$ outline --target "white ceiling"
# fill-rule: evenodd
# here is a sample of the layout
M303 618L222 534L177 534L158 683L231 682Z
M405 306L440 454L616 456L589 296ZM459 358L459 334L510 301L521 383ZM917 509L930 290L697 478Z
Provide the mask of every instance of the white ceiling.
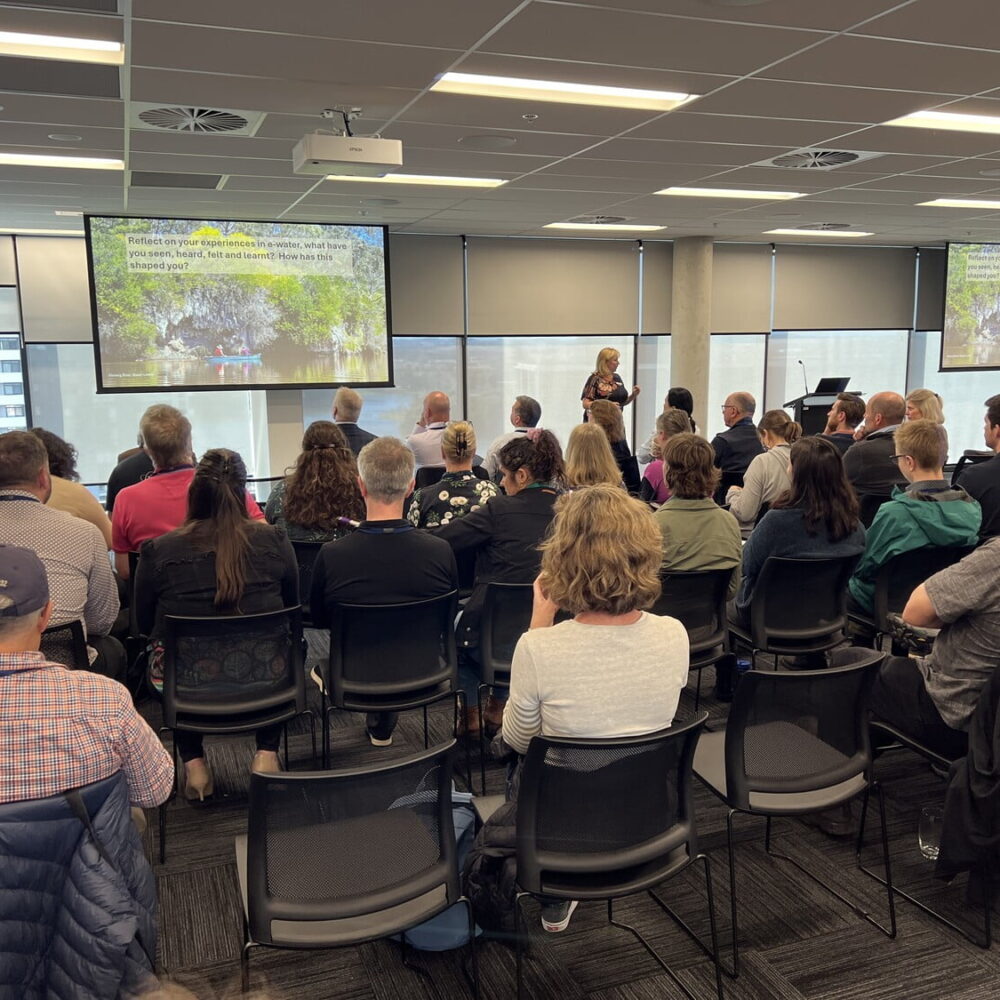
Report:
M0 166L0 227L64 228L75 223L53 211L383 223L402 233L543 235L543 224L587 215L613 215L666 226L662 238L709 234L717 239L764 240L762 230L830 222L874 232L871 244L933 244L945 240L1000 239L1000 212L920 207L915 203L937 197L1000 196L1000 156L1000 136L882 127L881 121L930 107L1000 115L1000 44L996 0L372 0L122 0L113 14L114 0L61 0L61 8L9 1L0 5L0 29L119 38L127 43L124 68L0 57L0 151L64 152L123 157L129 169L121 173ZM304 133L327 125L319 111L335 105L359 105L365 112L353 128L403 140L405 172L505 177L509 184L491 191L339 183L292 174L291 148ZM691 92L700 98L667 114L428 93L438 73L455 70ZM132 102L234 109L265 114L254 136L203 136L130 128ZM881 154L829 173L754 166L758 161L806 146ZM665 198L651 193L670 184L807 191L807 197L786 203ZM133 187L131 170L222 177L219 189ZM501 153L470 150L462 141L483 134L517 140ZM49 135L68 133L78 140L52 140Z

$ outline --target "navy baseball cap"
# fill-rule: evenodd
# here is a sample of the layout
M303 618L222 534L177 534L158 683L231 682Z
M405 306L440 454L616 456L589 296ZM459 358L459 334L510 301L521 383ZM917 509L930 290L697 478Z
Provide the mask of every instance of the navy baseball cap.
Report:
M35 552L25 548L0 544L0 617L21 617L42 609L49 600L49 589L45 567Z

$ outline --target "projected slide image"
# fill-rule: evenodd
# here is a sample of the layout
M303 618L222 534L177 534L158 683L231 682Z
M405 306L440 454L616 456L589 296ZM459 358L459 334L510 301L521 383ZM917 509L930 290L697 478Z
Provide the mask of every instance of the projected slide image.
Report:
M942 370L972 368L1000 368L1000 244L950 244L948 248L947 277L941 363Z
M88 222L101 389L106 391L163 388L232 388L343 383L390 385L385 269L385 234L382 227L290 223L90 217Z

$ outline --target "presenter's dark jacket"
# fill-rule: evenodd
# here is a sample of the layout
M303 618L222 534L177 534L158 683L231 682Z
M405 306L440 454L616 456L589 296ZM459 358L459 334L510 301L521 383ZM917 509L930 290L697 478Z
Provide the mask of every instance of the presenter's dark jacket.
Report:
M538 548L554 515L553 506L558 495L555 487L534 484L512 496L497 496L479 510L434 531L434 538L448 541L456 554L475 552L476 558L474 588L459 623L457 638L460 647L476 647L479 641L479 623L485 595L485 587L488 582L532 583L539 572L541 557Z
M979 535L984 538L1000 535L1000 455L964 469L957 484L962 487L973 497L978 500L982 509L982 524Z
M859 496L868 495L890 496L895 486L905 489L908 485L891 456L895 454L894 434L896 425L872 432L862 441L856 442L844 455L844 468L848 479Z
M377 436L360 428L357 423L351 422L337 422L336 425L344 435L348 445L356 457L362 448L371 441L375 440Z
M748 416L714 438L711 443L715 454L714 465L724 472L744 474L752 459L765 451L751 417Z
M417 530L404 519L379 521L365 521L351 535L327 543L321 548L314 568L310 607L314 622L320 628L328 626L330 605L340 603L367 605L401 603L437 597L458 588L458 576L452 548L435 534Z

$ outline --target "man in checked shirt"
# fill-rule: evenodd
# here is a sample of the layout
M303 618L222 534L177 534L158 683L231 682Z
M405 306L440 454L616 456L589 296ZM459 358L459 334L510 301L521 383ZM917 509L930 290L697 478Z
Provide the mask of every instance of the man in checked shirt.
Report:
M107 778L120 770L126 776L132 805L151 809L167 800L173 780L172 758L134 708L128 691L118 682L89 671L73 670L47 661L38 648L52 609L45 568L35 553L21 547L0 545L0 760L0 804L42 798Z

